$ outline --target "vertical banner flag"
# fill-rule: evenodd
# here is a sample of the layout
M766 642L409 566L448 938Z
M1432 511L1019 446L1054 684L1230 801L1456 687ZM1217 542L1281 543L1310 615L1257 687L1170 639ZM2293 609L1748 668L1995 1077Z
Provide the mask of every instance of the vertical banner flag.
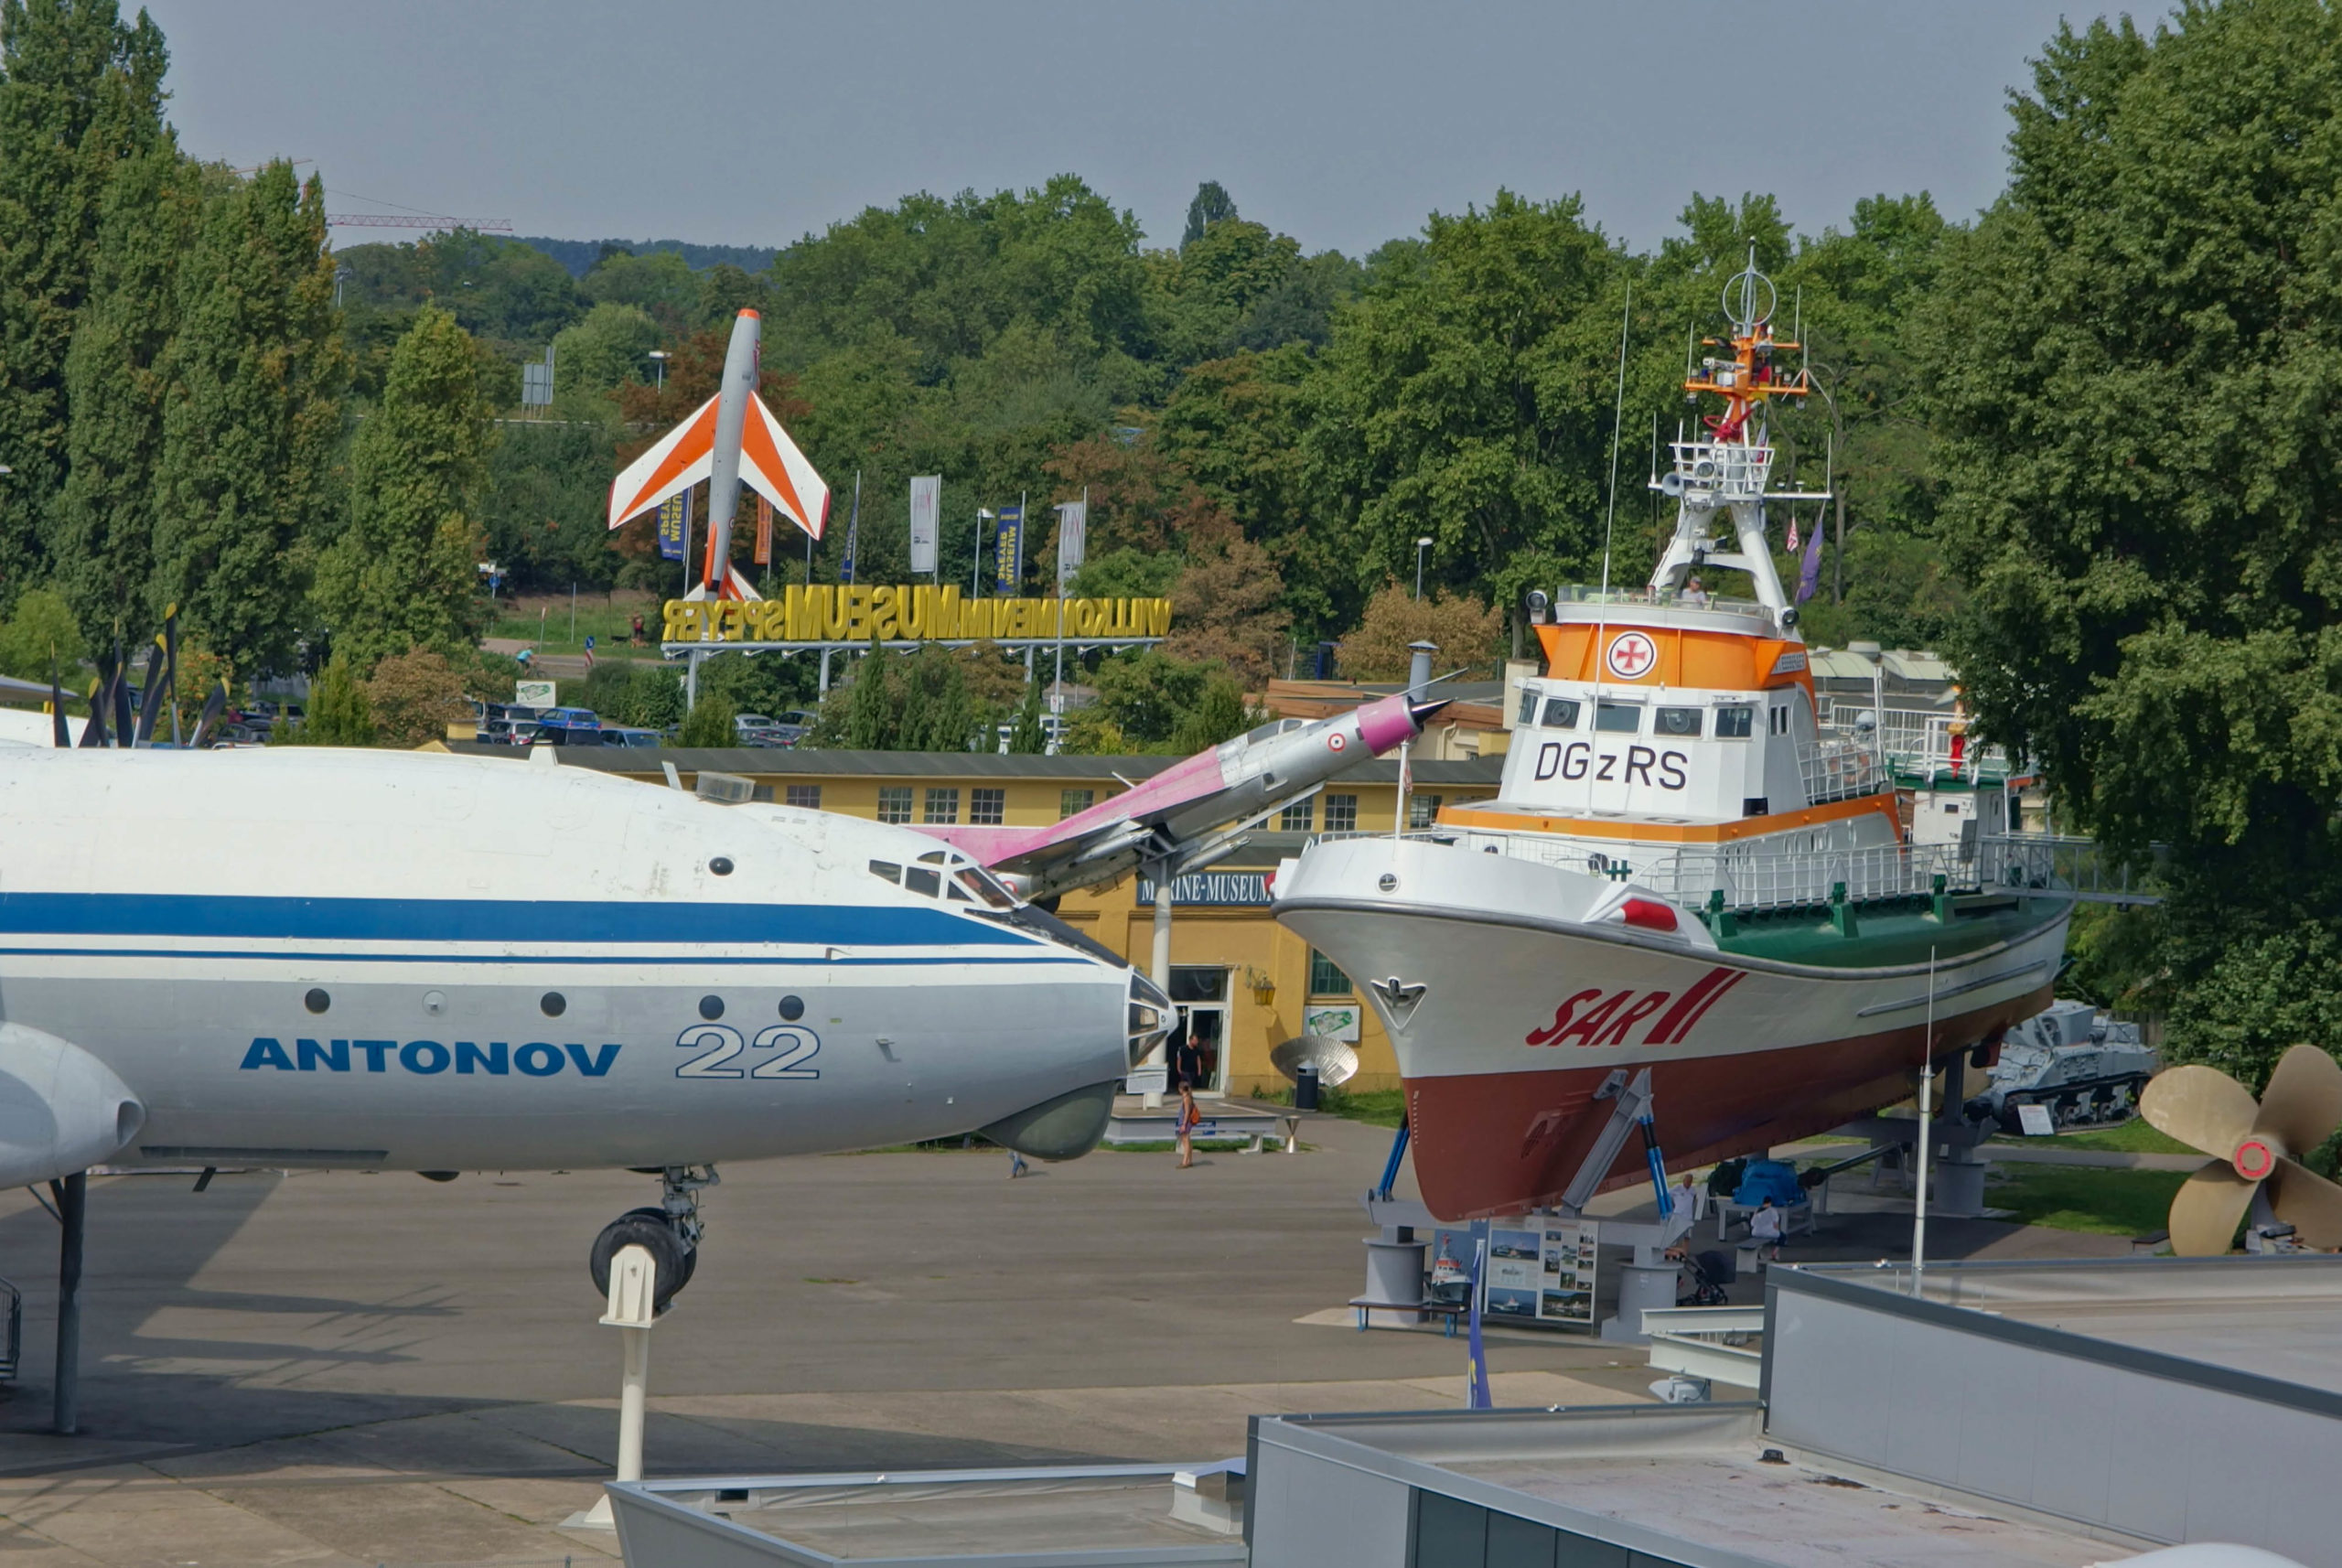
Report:
M661 503L657 514L657 537L660 555L662 559L680 562L684 559L686 532L689 527L692 489L688 488Z
M770 565L772 559L774 510L768 499L759 495L756 498L756 540L753 559L755 564Z
M854 581L855 563L858 542L859 503L861 486L861 474L857 469L854 493L841 569L840 583L851 584Z
M1001 507L995 518L995 557L994 573L995 593L1004 596L1014 596L1019 591L1022 576L1022 538L1023 505Z
M910 479L909 541L909 569L914 575L938 572L938 543L940 526L940 476L914 477Z
M1059 596L1063 596L1067 585L1084 562L1086 548L1086 518L1087 503L1085 491L1085 499L1058 504L1058 521L1057 560L1057 575Z

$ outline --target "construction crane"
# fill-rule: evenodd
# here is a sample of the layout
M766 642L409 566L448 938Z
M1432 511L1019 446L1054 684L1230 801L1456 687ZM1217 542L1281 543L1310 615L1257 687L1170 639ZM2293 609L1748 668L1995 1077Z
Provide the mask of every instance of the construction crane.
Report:
M333 215L328 218L328 226L349 227L430 229L435 230L462 228L479 232L510 234L514 231L511 221L506 219L467 220L439 217L371 214Z

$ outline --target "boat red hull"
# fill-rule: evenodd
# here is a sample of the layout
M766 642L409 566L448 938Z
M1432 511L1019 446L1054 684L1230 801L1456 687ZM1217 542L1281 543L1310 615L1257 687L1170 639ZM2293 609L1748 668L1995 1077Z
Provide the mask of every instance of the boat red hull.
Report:
M1606 1066L1407 1078L1404 1087L1419 1191L1433 1214L1451 1219L1509 1215L1559 1202L1610 1115L1610 1102L1592 1098L1612 1070ZM1655 1122L1669 1166L1676 1170L1765 1150L1778 1143L1812 1135L1909 1097L1926 1029L1917 1023L1879 1033L1776 1049L1653 1061ZM1998 1038L2006 1027L2047 1007L2055 992L2047 983L2031 993L1936 1022L1934 1056L1939 1061ZM1600 1186L1607 1191L1647 1177L1640 1141L1629 1139Z

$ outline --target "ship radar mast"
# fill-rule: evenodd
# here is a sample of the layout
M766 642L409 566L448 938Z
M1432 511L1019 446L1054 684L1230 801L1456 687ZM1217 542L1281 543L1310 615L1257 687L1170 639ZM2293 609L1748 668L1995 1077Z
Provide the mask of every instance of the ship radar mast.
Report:
M1768 481L1775 453L1768 439L1767 409L1775 399L1803 399L1812 389L1805 369L1790 372L1779 359L1786 350L1802 354L1802 342L1777 340L1771 322L1778 302L1776 285L1756 267L1753 244L1746 266L1724 285L1720 304L1732 330L1729 339L1701 338L1703 349L1730 349L1729 357L1712 352L1687 364L1684 390L1694 405L1705 395L1723 400L1723 413L1703 415L1698 432L1681 431L1671 445L1672 465L1651 487L1679 500L1677 529L1649 583L1654 596L1673 597L1694 573L1707 565L1747 572L1759 601L1787 633L1798 619L1775 569L1766 532L1766 500L1823 499L1818 493L1772 491ZM1724 541L1714 536L1717 522L1727 520L1733 533Z

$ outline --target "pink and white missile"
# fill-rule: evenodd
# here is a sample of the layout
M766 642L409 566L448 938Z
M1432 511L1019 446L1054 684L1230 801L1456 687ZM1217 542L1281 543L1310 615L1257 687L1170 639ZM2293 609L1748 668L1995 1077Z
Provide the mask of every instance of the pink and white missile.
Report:
M813 539L822 537L830 504L830 489L758 394L760 317L754 309L742 309L734 323L718 392L620 473L611 484L607 524L612 531L704 479L710 484L705 547L686 597L747 599L761 597L729 562L731 526L744 482Z
M1279 719L1182 761L1124 792L1045 829L938 826L923 829L977 858L1027 897L1040 897L1117 877L1141 862L1168 857L1196 866L1198 854L1209 854L1218 831L1249 822L1307 795L1361 759L1386 754L1421 733L1426 721L1447 705L1444 701L1415 701L1403 692L1319 720Z

